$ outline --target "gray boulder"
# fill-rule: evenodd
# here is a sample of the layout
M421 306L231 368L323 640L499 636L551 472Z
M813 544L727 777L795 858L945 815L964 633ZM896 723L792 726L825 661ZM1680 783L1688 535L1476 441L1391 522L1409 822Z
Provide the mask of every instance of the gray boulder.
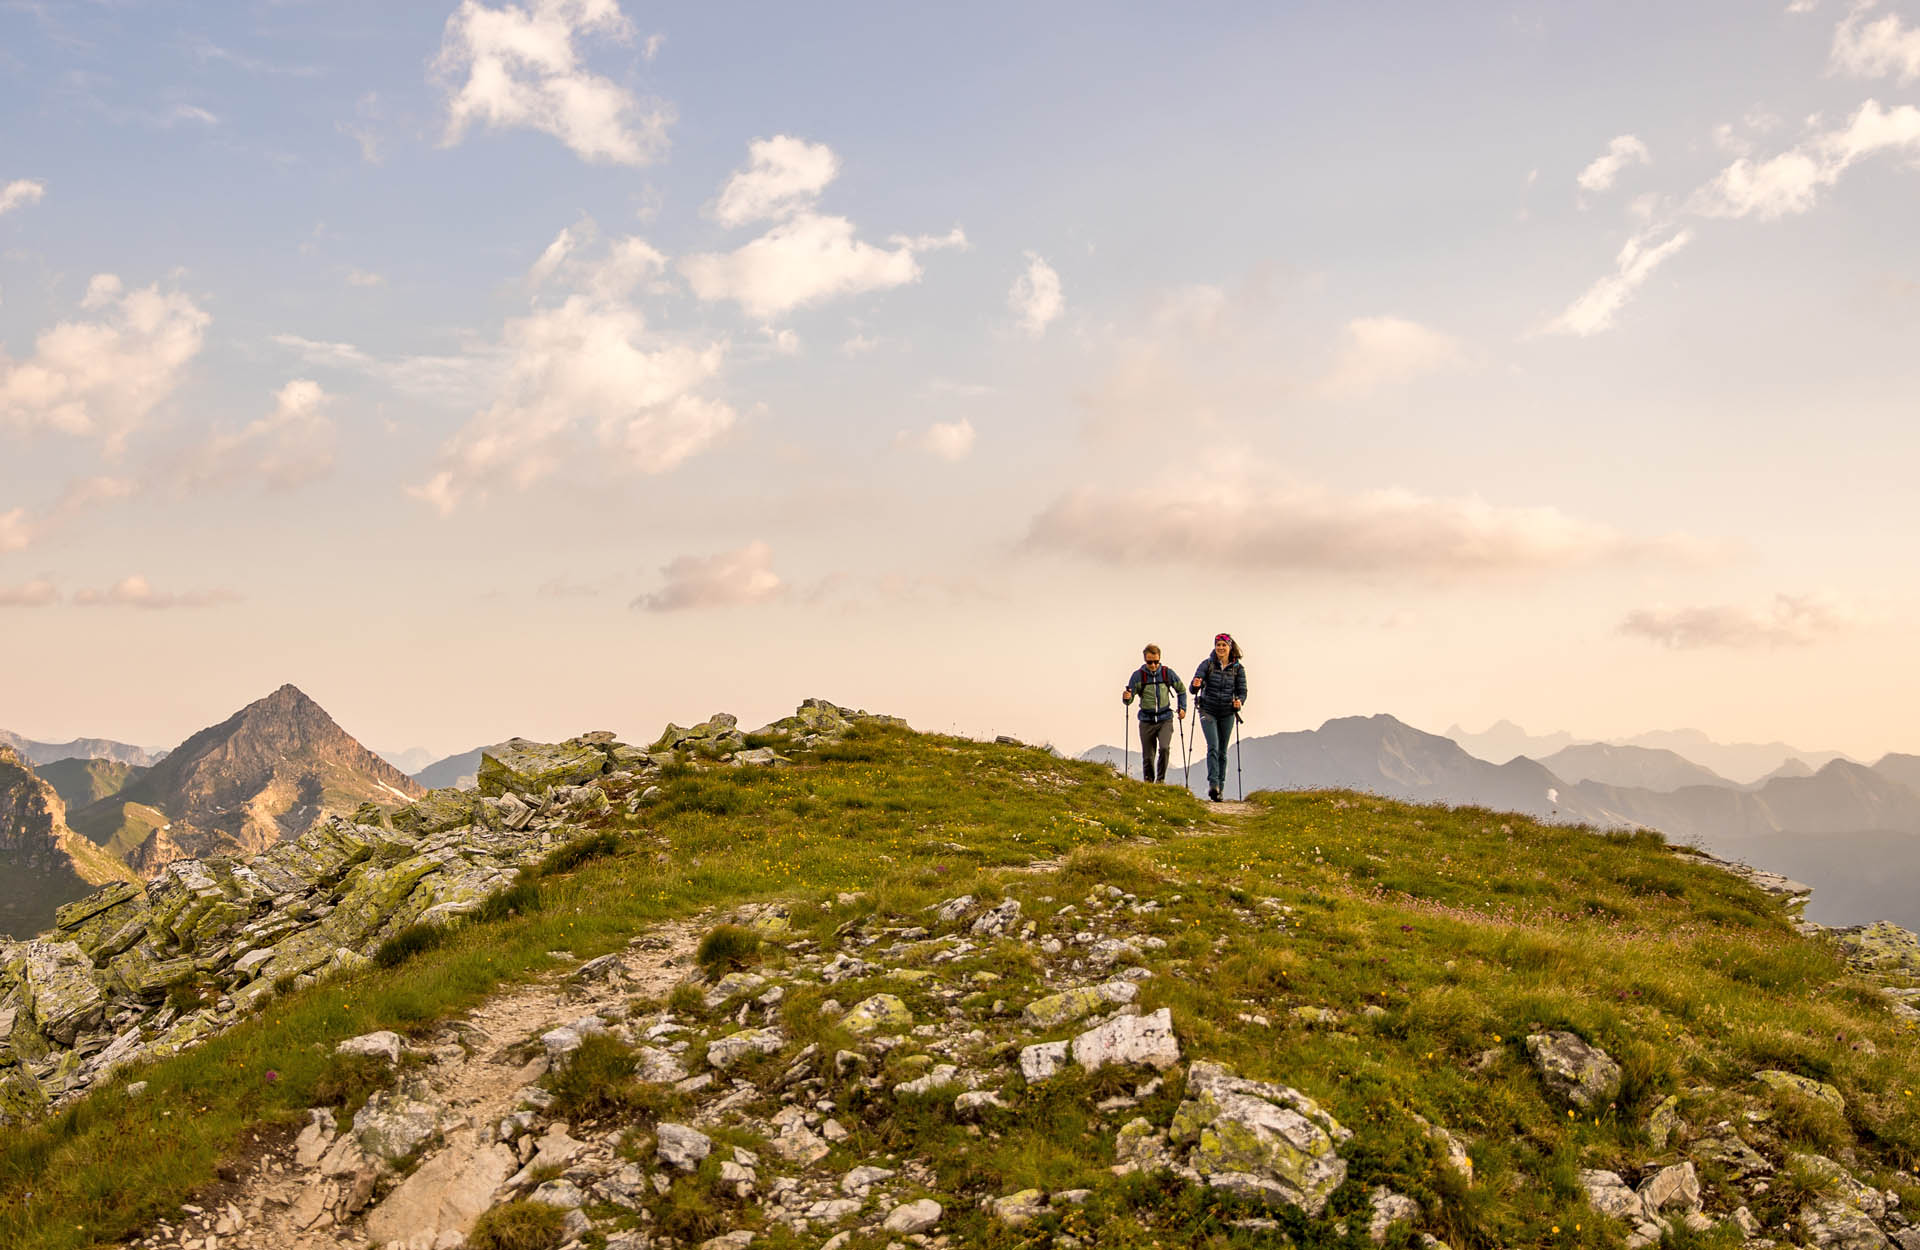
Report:
M1312 1217L1322 1214L1332 1193L1345 1181L1348 1166L1335 1147L1352 1135L1308 1096L1290 1088L1238 1077L1221 1064L1197 1060L1189 1068L1186 1099L1175 1112L1169 1135L1171 1142L1189 1147L1187 1165L1210 1185L1277 1206L1294 1206Z
M1547 1086L1583 1110L1603 1106L1618 1093L1623 1074L1618 1064L1602 1050L1569 1031L1529 1035L1524 1044Z

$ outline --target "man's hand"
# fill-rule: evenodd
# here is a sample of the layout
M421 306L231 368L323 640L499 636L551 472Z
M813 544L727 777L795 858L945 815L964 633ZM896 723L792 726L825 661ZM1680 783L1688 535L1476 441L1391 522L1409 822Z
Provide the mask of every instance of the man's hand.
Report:
M1177 712L1178 717L1183 720L1187 713L1185 708L1180 708Z
M1130 703L1133 696L1130 688L1128 688L1123 690L1122 697L1123 703Z
M1243 701L1237 698L1232 701L1232 706L1236 711L1240 709Z

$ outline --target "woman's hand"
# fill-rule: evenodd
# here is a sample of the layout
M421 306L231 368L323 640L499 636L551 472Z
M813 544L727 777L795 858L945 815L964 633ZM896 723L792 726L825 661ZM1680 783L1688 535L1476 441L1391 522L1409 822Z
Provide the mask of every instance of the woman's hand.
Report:
M1236 711L1240 709L1243 701L1237 698L1232 701L1232 706Z

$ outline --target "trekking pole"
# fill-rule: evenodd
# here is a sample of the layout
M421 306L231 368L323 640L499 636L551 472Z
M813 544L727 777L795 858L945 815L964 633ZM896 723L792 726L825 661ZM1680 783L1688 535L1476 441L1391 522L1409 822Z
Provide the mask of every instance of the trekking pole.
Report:
M1130 741L1127 728L1127 705L1123 700L1123 777L1130 777Z
M1240 741L1240 728L1241 718L1239 713L1236 709L1235 716L1235 732L1234 736L1235 746L1236 780L1240 801L1244 801L1244 784L1241 766Z
M1186 718L1182 716L1179 728L1183 749L1183 781L1190 793L1191 790L1189 734L1187 732L1188 726L1184 723Z

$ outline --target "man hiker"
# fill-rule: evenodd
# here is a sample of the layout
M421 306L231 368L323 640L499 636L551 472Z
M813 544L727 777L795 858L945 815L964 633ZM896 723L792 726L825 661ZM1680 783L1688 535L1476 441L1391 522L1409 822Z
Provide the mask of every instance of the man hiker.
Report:
M1176 701L1178 718L1184 719L1187 713L1187 693L1161 662L1161 651L1157 645L1149 644L1143 650L1143 664L1129 678L1123 693L1123 703L1130 703L1137 696L1140 700L1138 719L1141 739L1144 779L1150 783L1165 781L1175 727Z
M1239 712L1247 696L1247 686L1239 646L1230 635L1224 632L1216 635L1212 655L1202 662L1192 678L1191 688L1196 695L1196 708L1207 746L1208 799L1219 802L1223 795L1229 750Z

